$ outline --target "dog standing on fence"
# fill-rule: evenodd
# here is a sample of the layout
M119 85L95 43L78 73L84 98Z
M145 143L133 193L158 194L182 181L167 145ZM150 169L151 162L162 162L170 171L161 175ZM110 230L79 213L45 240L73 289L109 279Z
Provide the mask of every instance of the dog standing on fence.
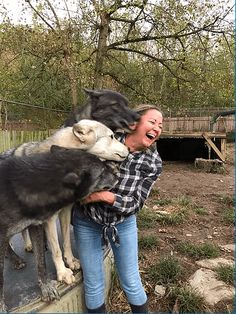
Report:
M85 104L79 108L75 114L65 121L64 127L71 126L82 119L92 119L101 122L114 131L116 130L123 129L129 132L130 130L130 126L138 121L140 117L138 113L128 107L128 100L121 94L117 92L109 90L93 90L85 89L88 98ZM74 270L79 268L79 264L72 254L70 242L66 240L63 245L64 249L64 254L65 260L70 269ZM67 283L70 283L74 281L73 274L65 266L62 260L62 256L55 259L60 261L56 265L61 265L60 270L60 274L58 273L57 278ZM63 210L60 215L63 221L68 221L62 225L69 226L69 214L66 214L67 210ZM61 251L59 247L58 241L54 241L55 245L53 247L55 250L54 256L60 256ZM21 146L20 150L23 153L27 153L27 148L28 144L25 144L27 147ZM69 239L69 227L67 229L63 238ZM110 145L105 145L103 149L107 149ZM65 146L63 139L61 146ZM53 224L55 230L55 221ZM15 257L11 253L10 256ZM28 245L26 241L26 248ZM17 260L15 259L17 265Z
M75 148L85 150L97 156L103 160L121 161L127 156L128 152L127 147L116 140L112 131L107 127L101 123L94 120L83 119L71 127L67 127L60 129L53 135L47 139L41 142L33 142L25 143L8 152L13 156L17 156L32 155L38 153L48 152L52 145L56 145L69 148ZM52 215L44 224L48 242L51 248L52 256L56 269L58 281L63 281L68 284L71 284L75 279L72 270L79 269L80 265L78 260L73 256L71 247L70 232L71 206L69 205L59 212L63 243L64 255L64 259L69 268L67 268L63 260L58 238L56 222L58 214ZM15 268L22 268L25 264L20 257L16 255L11 246L8 246L8 256L15 265ZM27 236L27 228L22 233L25 240L25 249L29 251L32 247L31 242Z
M5 253L8 245L10 237L28 227L32 241L38 269L38 280L42 295L43 300L50 301L60 297L53 282L47 279L45 262L43 228L42 224L59 211L63 207L82 199L93 192L112 188L117 181L115 176L109 167L97 157L89 153L76 149L65 149L52 146L52 152L20 157L10 157L0 163L0 214L2 218L0 221L0 312L6 311L3 293L3 274Z

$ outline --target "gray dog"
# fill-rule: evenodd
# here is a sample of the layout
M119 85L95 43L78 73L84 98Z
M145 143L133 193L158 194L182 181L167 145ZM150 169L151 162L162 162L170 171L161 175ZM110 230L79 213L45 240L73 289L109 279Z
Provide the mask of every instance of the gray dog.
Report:
M42 294L42 299L46 301L52 300L58 297L57 290L53 282L48 280L45 271L44 240L42 223L56 213L59 209L85 197L93 192L112 188L116 182L116 178L110 168L97 157L89 153L75 149L65 149L52 146L51 152L31 156L15 157L10 157L0 163L0 215L5 218L0 220L0 312L6 311L3 294L3 274L4 258L10 237L28 227L33 241L33 248L37 263L38 269L38 280Z
M126 97L119 93L114 91L105 89L97 90L84 89L88 96L87 102L77 110L78 111L65 121L64 126L71 126L75 123L82 119L92 119L100 122L104 124L108 127L113 131L117 131L117 129L122 129L128 131L130 130L130 126L139 120L140 116L137 112L128 107L128 101Z

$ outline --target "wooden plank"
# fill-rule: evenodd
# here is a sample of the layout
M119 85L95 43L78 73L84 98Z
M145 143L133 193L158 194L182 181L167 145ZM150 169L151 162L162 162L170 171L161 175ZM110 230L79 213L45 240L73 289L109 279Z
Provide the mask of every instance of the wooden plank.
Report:
M226 139L221 139L221 151L226 161L226 154L227 148L226 143Z
M202 138L202 132L183 132L185 131L180 132L172 131L174 132L164 131L163 131L161 135L161 138ZM226 133L209 133L209 132L207 133L210 138L220 138L226 139Z
M207 132L211 131L211 116L206 116L208 117L164 117L164 129L169 132ZM218 133L220 132L224 133L231 132L235 130L235 117L234 115L232 116L222 117L216 121L213 126L213 130Z
M207 133L203 133L202 136L204 137L207 142L212 148L222 161L225 162L225 157L216 146L213 141L212 141Z

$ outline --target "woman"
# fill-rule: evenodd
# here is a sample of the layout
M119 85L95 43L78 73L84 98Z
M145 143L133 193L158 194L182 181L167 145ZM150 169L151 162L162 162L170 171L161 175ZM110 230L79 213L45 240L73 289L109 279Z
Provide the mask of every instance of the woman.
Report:
M129 148L129 154L125 160L120 164L118 175L118 182L112 191L107 191L95 192L83 200L83 205L78 205L78 209L75 207L73 221L75 238L79 251L79 256L83 272L85 296L86 305L89 313L105 313L104 294L103 247L109 242L113 251L115 263L121 285L126 295L131 307L132 313L147 313L147 297L141 282L138 265L138 240L137 233L136 214L142 207L151 190L153 185L161 173L162 166L162 162L154 144L161 134L163 117L161 112L154 106L148 105L144 105L136 110L141 116L139 122L135 125L132 133L128 134L122 134L119 139Z

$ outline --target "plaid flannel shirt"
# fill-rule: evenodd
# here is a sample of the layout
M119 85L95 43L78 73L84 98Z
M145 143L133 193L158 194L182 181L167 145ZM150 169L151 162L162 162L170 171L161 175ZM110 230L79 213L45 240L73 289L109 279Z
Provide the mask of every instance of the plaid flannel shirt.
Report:
M130 153L123 162L121 162L117 176L118 178L118 182L112 190L116 197L116 199L112 206L103 202L87 204L88 205L79 205L80 210L84 210L84 214L92 218L92 220L102 225L106 228L114 227L117 224L122 222L126 217L136 213L142 208L155 182L161 173L162 167L162 161L155 147L146 149L145 151L139 151ZM124 143L125 139L125 134L119 137L119 140ZM107 233L105 229L104 234Z

